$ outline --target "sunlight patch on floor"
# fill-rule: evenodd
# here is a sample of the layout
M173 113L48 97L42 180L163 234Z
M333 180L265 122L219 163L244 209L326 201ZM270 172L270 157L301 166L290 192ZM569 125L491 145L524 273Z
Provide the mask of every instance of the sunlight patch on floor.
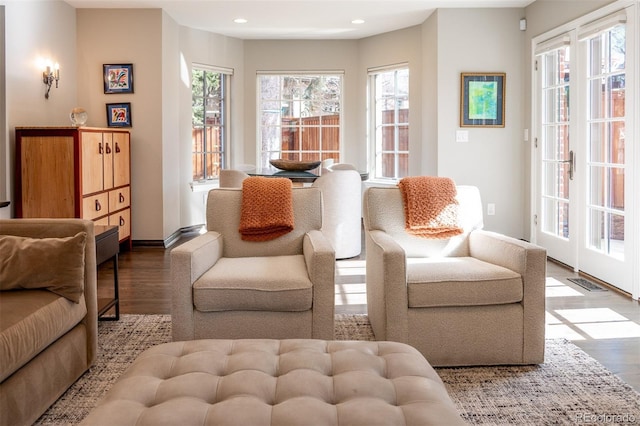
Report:
M362 305L367 303L366 294L366 284L362 283L350 283L346 284L336 284L335 305Z
M336 270L338 276L349 276L366 275L366 264L364 260L344 260L336 262Z
M546 297L578 297L576 296L584 297L584 295L578 291L566 284L552 277L546 277Z
M616 312L609 308L583 308L579 309L561 309L555 310L553 314L549 312L546 313L546 338L557 338L562 337L572 340L601 339L629 338L640 337L640 325L630 320L626 317Z

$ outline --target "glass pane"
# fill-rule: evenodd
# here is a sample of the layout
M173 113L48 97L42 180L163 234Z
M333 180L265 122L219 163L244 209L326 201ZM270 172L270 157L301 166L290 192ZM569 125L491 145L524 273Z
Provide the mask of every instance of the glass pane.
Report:
M560 161L565 161L569 159L570 146L569 145L569 124L558 126L557 133L557 155L556 159Z
M279 76L260 76L259 80L260 82L260 97L263 101L268 100L276 100L280 99L280 80Z
M336 151L339 149L340 133L340 127L322 127L322 151Z
M557 58L555 54L551 53L544 55L544 66L543 83L543 87L548 87L556 84L556 74Z
M625 162L625 121L615 121L610 124L609 153L609 162L623 165Z
M204 173L203 164L204 154L200 153L195 153L192 157L192 166L193 174L192 179L195 181L204 180Z
M192 71L192 92L193 96L197 96L202 97L204 92L203 87L204 70L194 69Z
M401 125L402 126L398 126L398 150L401 151L409 151L409 126Z
M588 75L593 76L600 75L603 70L602 47L602 41L600 37L596 37L589 41L589 56L591 60L589 64Z
M620 168L610 168L609 171L609 207L616 209L620 211L624 211L625 204L624 201L624 169Z
M544 98L544 104L543 108L545 113L543 119L544 124L548 124L555 123L555 89L546 89L543 94Z
M557 164L552 162L543 162L543 183L542 192L544 196L556 197L557 179L558 175L557 170Z
M598 250L602 250L603 245L604 229L604 212L595 210L589 210L588 219L588 232L587 239L589 248L590 247Z
M616 214L608 214L609 222L609 240L608 244L609 252L612 256L624 260L624 216Z
M608 78L608 93L609 115L611 117L625 117L625 80L624 75L616 75Z
M605 203L605 195L604 191L606 186L604 181L605 177L604 172L604 167L592 166L590 169L590 181L589 196L588 203L595 206L604 207Z
M400 153L402 154L398 154L398 167L397 174L396 178L400 179L404 177L408 176L409 160L409 156L408 154L404 154Z
M558 217L558 230L557 234L565 238L569 238L569 202L559 202Z
M605 99L605 88L600 79L595 79L590 81L589 86L590 84L589 95L590 102L589 106L590 114L590 119L605 118L606 114Z
M608 126L604 123L597 122L590 125L589 143L590 141L589 159L587 159L591 162L606 162L605 152L606 130Z
M608 41L611 52L609 56L609 71L622 70L626 68L626 29L625 25L618 25L612 29L609 33L602 35L605 37L609 36Z
M555 160L558 147L556 133L557 135L557 128L554 126L547 126L544 130L544 141L543 160Z
M569 119L569 87L565 86L557 89L556 93L558 114L557 118L558 122L567 122Z
M393 151L395 148L395 126L382 126L381 133L381 149L384 151Z
M382 176L391 178L395 177L395 155L392 153L381 153L382 159Z

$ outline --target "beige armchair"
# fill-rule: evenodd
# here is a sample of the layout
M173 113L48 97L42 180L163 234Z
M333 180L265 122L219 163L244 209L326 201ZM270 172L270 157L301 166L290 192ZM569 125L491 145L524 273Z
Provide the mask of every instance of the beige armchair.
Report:
M241 216L242 189L214 189L209 192L207 204L207 232L173 249L171 253L172 307L172 322L173 340L188 340L204 338L308 338L333 339L335 266L334 249L320 230L322 223L322 196L318 188L293 188L292 197L295 223L293 231L273 240L262 242L243 241L238 230Z
M532 244L482 229L483 225L482 206L478 189L472 186L458 186L459 224L464 230L463 234L444 240L432 240L413 236L405 232L405 212L400 188L370 188L365 191L363 209L365 229L367 304L369 318L377 340L391 340L410 344L420 350L433 366L453 366L542 363L544 359L546 250Z

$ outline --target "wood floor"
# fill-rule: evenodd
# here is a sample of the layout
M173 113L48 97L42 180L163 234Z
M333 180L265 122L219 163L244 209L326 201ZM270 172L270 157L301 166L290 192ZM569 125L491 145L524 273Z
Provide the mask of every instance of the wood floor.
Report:
M578 276L564 267L552 262L547 263L547 291L546 303L547 317L546 334L548 338L567 338L640 392L640 304L615 291L588 291L566 279ZM170 250L180 244L182 240L169 249L136 246L130 251L122 251L119 256L120 314L171 314ZM356 258L338 261L336 291L336 313L366 313L365 273L364 254ZM110 261L99 269L99 296L109 296L113 290L113 268Z

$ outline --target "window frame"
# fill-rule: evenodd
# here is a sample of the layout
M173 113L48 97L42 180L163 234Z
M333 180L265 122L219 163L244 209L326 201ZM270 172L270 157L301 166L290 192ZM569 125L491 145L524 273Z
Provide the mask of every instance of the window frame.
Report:
M320 160L331 158L338 162L343 155L344 89L344 70L332 70L316 71L310 70L308 71L257 71L256 76L256 163L258 168L269 168L268 160L276 158L291 158L291 156L282 157L283 152L293 155L297 152L297 160L307 161L316 157ZM306 102L296 98L287 99L283 96L282 81L276 98L262 98L261 79L264 77L293 78L339 77L339 95L330 101L338 103L338 125L332 124L323 124L321 119L319 124L303 124L304 116L296 117L300 121L288 127L294 129L294 134L298 139L298 149L282 150L282 132L285 127L284 123L285 115L281 112L275 112L280 117L271 125L264 125L263 120L265 111L270 111L263 108L263 104L268 102L284 104L286 103ZM263 150L263 128L270 127L279 129L280 138L279 149L273 149ZM303 143L302 130L317 128L319 136L319 150L304 150ZM338 149L324 149L323 142L323 129L337 129L338 135ZM330 117L337 114L326 114L319 117ZM320 102L313 99L305 101L312 103Z
M388 182L397 182L404 176L400 176L401 168L399 161L401 155L406 156L406 176L409 175L409 158L410 154L409 143L409 137L410 125L409 121L410 107L410 89L409 84L410 68L408 63L400 63L392 65L368 69L367 98L368 112L368 148L370 152L371 175L373 180ZM394 72L394 96L390 99L394 99L393 146L393 150L385 150L381 147L383 143L377 127L392 127L378 122L377 101L384 99L378 96L376 89L379 75ZM383 176L383 170L382 157L383 153L394 155L394 176ZM398 71L407 71L407 95L398 95ZM406 122L399 119L399 98L407 102ZM400 127L406 127L406 150L400 149Z
M231 78L233 74L233 69L196 63L193 62L190 85L191 89L192 131L191 147L192 177L192 181L201 183L213 181L219 179L219 170L224 169L229 167L231 146L230 141L230 97ZM202 100L202 105L206 109L206 99L217 99L214 97L208 97L204 96L206 87L201 88L203 95L199 96L194 93L193 78L195 70L202 71L205 73L213 73L220 74L220 110L219 123L215 126L220 128L220 149L216 151L211 151L207 150L207 131L203 132L202 151L195 151L195 141L193 135L193 131L199 127L208 127L204 122L202 126L195 126L193 121L195 101L196 96ZM209 174L207 170L208 158L212 156L219 156L218 173ZM201 179L196 179L193 165L197 162L196 155L201 155L202 171ZM203 78L203 83L206 83L206 78Z

